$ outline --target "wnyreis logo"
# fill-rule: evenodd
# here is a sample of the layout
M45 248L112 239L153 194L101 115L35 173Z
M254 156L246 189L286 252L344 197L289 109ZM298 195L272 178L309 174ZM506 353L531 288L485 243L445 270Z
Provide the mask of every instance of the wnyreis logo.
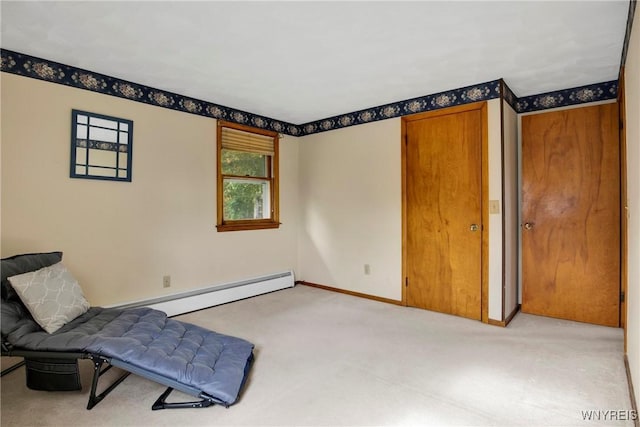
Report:
M581 410L582 419L586 421L633 421L638 420L638 414L636 410Z

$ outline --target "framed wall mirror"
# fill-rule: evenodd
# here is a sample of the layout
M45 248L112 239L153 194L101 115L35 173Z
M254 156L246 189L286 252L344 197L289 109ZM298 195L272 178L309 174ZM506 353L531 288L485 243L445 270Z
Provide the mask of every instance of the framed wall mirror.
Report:
M132 163L133 121L74 109L72 113L72 117L70 177L131 182L132 178Z

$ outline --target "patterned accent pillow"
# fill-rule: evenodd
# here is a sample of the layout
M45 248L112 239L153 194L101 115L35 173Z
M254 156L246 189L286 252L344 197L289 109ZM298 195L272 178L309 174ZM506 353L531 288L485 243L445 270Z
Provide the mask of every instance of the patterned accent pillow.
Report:
M49 333L55 332L65 324L87 311L91 307L83 295L82 291L78 283L68 270L60 262L53 265L31 272L9 277L9 281L37 323Z

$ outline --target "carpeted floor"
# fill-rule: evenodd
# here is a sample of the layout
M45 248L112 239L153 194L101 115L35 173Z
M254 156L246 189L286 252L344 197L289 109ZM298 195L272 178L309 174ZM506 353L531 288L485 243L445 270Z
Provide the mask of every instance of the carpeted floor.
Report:
M85 410L92 369L89 362L81 361L83 388L81 392L40 392L26 389L23 368L1 378L1 426L102 426L139 426L238 425L303 426L387 425L560 426L633 425L632 421L602 420L605 410L631 410L623 359L623 330L519 314L506 329L437 313L391 305L299 285L293 288L181 316L179 319L250 340L256 345L256 360L241 400L229 409L216 406L210 408L151 411L150 407L165 387L132 375L91 411ZM600 421L582 419L589 410L592 416L600 415ZM174 392L172 400L191 397ZM6 368L12 360L4 358L2 366Z

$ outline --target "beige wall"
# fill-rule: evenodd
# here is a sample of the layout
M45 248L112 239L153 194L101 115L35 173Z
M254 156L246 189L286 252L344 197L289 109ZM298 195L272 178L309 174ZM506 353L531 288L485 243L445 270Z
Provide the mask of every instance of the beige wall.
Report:
M488 263L489 297L489 318L494 320L501 321L502 317L503 294L502 290L503 276L503 248L502 244L503 232L502 216L500 212L504 209L502 193L502 122L500 106L501 99L493 99L488 102L488 168L489 190L488 200L498 202L500 213L489 213L489 258Z
M301 138L285 137L281 144L281 229L230 233L215 232L215 120L8 74L2 74L2 257L26 251L64 250L66 263L78 277L92 304L105 305L157 296L293 268L300 279L400 301L401 297L401 205L400 118L326 132ZM70 125L70 110L74 108L134 120L133 183L72 179L68 177ZM502 306L502 227L500 215L490 215L490 317L500 321ZM500 100L489 101L490 198L502 202L501 179ZM172 275L172 288L162 289L163 275ZM370 274L365 274L364 265L370 265Z
M395 118L311 135L300 138L300 197L299 276L302 280L400 301L402 295L401 281L401 171L400 148L401 118ZM365 275L364 264L370 264L370 275Z
M105 305L147 298L295 268L296 278L390 299L401 300L401 206L400 117L298 138L286 136L281 143L281 229L217 234L215 230L215 120L4 73L2 77L1 192L2 214L2 257L26 251L64 250L66 263L79 279L93 305ZM515 264L511 258L502 266L502 233L507 237L507 254L512 254L514 218L515 165L510 158L515 155L515 112L504 103L504 120L500 120L500 99L489 100L489 199L498 200L506 218L506 230L502 229L501 215L490 215L489 308L490 319L502 319L502 269L506 268L505 311L507 315L515 305ZM134 120L133 183L69 179L70 114L72 107ZM638 206L640 199L638 168L629 167L630 225L629 354L638 359L638 298L640 254ZM638 30L634 31L627 69L629 163L634 166L640 162L638 146L638 69ZM504 126L504 184L502 178L500 126ZM162 275L172 275L172 288L162 289ZM370 275L364 273L364 264L370 264ZM640 375L635 362L634 380Z
M390 299L401 300L402 295L401 186L401 118L396 118L300 137L300 233L299 278L307 281ZM489 318L502 320L502 222L499 214L490 216L489 269ZM489 139L489 197L502 202L500 99L488 101ZM364 275L364 264L371 265L371 275Z
M627 174L629 216L628 229L629 244L628 249L628 272L629 276L626 300L627 304L627 352L632 379L635 387L636 401L640 395L640 11L636 8L633 28L626 61L625 78L626 112Z
M281 229L219 233L215 229L216 214L215 155L216 120L174 111L33 79L2 73L1 114L2 171L1 175L2 235L1 253L3 257L22 252L63 250L65 263L79 280L92 305L105 305L147 298L296 268L297 263L298 149L296 138L287 136L281 142L280 192ZM126 183L69 178L70 126L72 108L134 120L133 161L133 182ZM171 275L173 285L165 290L162 286L162 275Z

